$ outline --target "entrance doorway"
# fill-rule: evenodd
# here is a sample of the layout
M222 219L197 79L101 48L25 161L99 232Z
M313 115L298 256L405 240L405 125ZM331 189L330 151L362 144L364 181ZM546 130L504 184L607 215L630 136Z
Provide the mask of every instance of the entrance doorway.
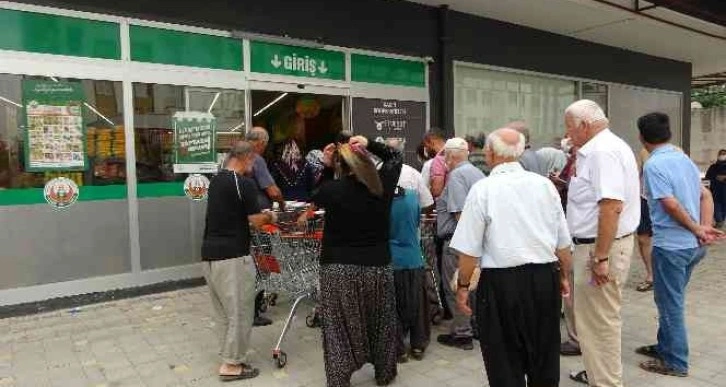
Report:
M292 140L297 143L303 155L314 149L322 150L328 144L334 142L337 134L347 127L343 118L344 96L271 91L253 90L251 94L252 114L252 125L266 128L270 135L270 142L267 156L268 160L275 157L279 147Z

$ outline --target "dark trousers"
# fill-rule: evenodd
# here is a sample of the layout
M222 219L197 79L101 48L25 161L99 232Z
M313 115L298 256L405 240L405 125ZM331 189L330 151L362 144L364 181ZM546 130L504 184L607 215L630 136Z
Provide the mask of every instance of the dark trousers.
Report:
M398 344L399 342L399 354L404 354L406 349L404 343L406 336L410 336L410 345L411 349L425 350L429 344L431 327L431 320L429 314L429 304L426 292L426 271L423 267L418 269L408 269L394 270L394 280L396 295L397 312L400 325Z
M560 339L560 317L561 301L558 265L553 264L530 264L506 269L482 269L477 292L477 322L479 326L481 348L490 387L551 387L559 385L560 373L560 359L559 355Z

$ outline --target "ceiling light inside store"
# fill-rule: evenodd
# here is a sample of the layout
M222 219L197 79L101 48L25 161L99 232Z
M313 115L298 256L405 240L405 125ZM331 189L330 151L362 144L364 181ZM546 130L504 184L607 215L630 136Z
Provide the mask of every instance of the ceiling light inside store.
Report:
M0 96L0 101L2 101L15 106L19 108L22 108L22 105L18 103L6 98L2 96Z
M253 117L256 117L277 103L289 94L290 93L285 92L279 96L271 102L253 114Z
M102 114L92 106L86 102L83 103L83 104L101 118L108 123L113 126L116 124Z
M244 127L245 123L243 122L238 125L228 130L228 132L235 132L243 127Z
M52 76L47 77L49 78L53 81L55 82L59 82L60 81L56 78Z
M219 98L221 93L219 92L217 92L214 97L208 109L207 113L211 113L211 112L213 108L217 102Z

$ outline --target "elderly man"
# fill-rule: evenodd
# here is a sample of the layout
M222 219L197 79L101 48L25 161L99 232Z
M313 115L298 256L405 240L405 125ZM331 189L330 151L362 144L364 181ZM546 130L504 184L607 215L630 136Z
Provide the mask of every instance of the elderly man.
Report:
M694 268L707 253L704 245L722 237L722 233L712 227L713 202L710 192L701 185L699 169L688 157L669 143L671 136L668 115L661 113L652 113L641 117L638 121L641 141L651 155L643 168L645 189L653 225L653 251L655 300L659 317L658 344L639 348L636 352L656 359L640 364L645 371L666 375L683 377L688 375L688 350L687 335L684 318L685 291Z
M483 172L472 165L468 160L468 143L462 138L452 138L445 143L444 149L446 164L449 174L443 193L438 199L436 204L437 216L437 234L444 242L441 266L441 273L445 297L453 315L449 334L438 335L437 341L442 344L460 349L469 350L473 349L472 339L473 333L470 317L455 308L456 302L456 292L448 285L455 278L458 264L458 258L448 247L455 230L469 191L474 184L485 177Z
M284 209L285 202L281 191L275 182L262 155L264 154L269 142L269 136L266 130L261 127L255 127L246 133L246 141L253 145L256 155L251 173L251 176L257 185L258 195L258 200L261 208L272 208L272 202L278 202L281 209Z
M567 133L574 146L579 147L575 174L570 181L568 194L567 217L574 244L574 307L577 332L586 371L571 374L571 379L597 387L619 387L623 386L621 352L621 320L622 290L627 279L634 247L634 234L640 221L640 195L638 167L634 153L626 143L609 129L609 122L601 107L591 100L580 100L569 106L564 113Z
M479 327L481 347L490 387L517 387L522 386L551 387L558 386L560 377L559 358L560 333L559 318L562 296L567 296L570 288L567 274L571 263L571 239L557 190L547 178L524 170L518 161L525 148L525 137L514 130L506 128L493 132L488 138L484 151L487 163L493 168L488 178L475 184L468 197L461 217L451 242L451 248L459 253L458 307L468 314L472 313L468 303L471 277L476 266L482 267L477 292L476 321Z
M515 130L524 135L526 140L525 151L520 157L519 161L525 170L539 174L546 177L548 174L545 164L539 155L535 151L531 149L530 138L531 140L529 129L524 121L514 121L507 124L507 127Z

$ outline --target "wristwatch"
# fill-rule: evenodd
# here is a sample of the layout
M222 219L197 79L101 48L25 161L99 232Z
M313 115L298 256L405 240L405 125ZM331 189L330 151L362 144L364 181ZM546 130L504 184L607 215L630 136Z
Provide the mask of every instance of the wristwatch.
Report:
M593 264L599 264L605 262L609 260L609 257L603 257L601 258L596 256L592 253L590 253L590 258Z

